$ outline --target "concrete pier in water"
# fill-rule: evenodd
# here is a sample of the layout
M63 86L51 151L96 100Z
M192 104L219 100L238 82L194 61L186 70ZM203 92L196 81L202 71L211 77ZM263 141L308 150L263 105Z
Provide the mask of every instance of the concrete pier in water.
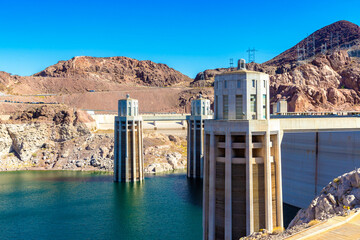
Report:
M204 144L204 121L213 118L212 112L210 109L210 100L201 97L191 102L191 115L187 117L187 121L188 125L187 132L187 176L190 178L203 178Z
M143 130L142 132L143 124L142 117L138 113L138 100L132 99L127 95L127 99L119 100L118 107L118 115L115 119L114 136L115 134L114 153L114 181L121 182L139 181L144 179L144 172L143 139Z

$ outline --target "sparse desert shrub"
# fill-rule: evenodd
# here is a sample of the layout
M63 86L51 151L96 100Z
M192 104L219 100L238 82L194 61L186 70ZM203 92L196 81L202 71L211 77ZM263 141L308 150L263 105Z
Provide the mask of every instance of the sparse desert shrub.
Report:
M275 227L273 230L272 234L278 234L282 233L285 229L284 227Z
M319 222L320 224L320 221L315 219L313 220L311 220L308 224L309 227L311 227L318 224Z

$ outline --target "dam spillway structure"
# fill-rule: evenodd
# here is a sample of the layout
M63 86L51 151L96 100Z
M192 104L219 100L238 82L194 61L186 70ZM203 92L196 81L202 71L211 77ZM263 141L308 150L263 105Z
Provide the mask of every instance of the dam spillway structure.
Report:
M225 73L216 76L214 86L215 104L215 113L214 120L205 121L205 149L203 201L203 239L238 239L261 229L272 231L275 226L283 227L281 168L279 129L275 126L271 127L269 123L270 118L269 105L269 76L264 73L246 70L245 60L239 60L237 71Z
M143 144L143 120L138 111L138 100L132 99L127 95L126 99L118 100L118 116L115 117L114 140L114 182L132 182L144 180L144 167Z
M210 109L210 100L204 98L200 95L198 99L191 101L191 115L187 117L187 122L188 126L187 133L187 176L190 178L203 178L203 172L204 150L204 121L213 118L212 113Z

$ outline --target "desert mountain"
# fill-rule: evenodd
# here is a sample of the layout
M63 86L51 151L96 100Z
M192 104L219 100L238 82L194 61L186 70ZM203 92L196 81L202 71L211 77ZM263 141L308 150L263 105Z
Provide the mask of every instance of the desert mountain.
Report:
M313 39L314 35L316 46L316 52L315 56L305 56L301 61L297 61L297 45L303 46L308 40L304 39L300 43L265 63L261 64L251 63L247 64L247 69L268 73L270 76L270 85L271 101L273 102L283 97L287 99L289 106L289 111L323 111L346 110L360 110L360 62L358 57L351 57L349 56L359 55L359 48L360 30L358 25L345 21L339 21L323 28L310 35L307 39ZM205 70L197 75L192 85L211 84L216 74L233 70L228 68L220 68ZM333 46L326 49L326 51L321 52L321 46L331 46L331 33L333 33ZM334 44L334 36L339 36L339 44Z
M125 57L110 57L106 58L86 57L75 57L67 61L61 61L32 76L24 77L9 74L4 72L0 72L0 91L12 94L30 94L51 93L56 94L85 92L89 90L100 91L112 91L121 89L125 86L131 87L136 86L166 87L171 86L188 86L192 79L181 73L169 67L165 64L157 63L150 61L141 61Z
M108 81L118 83L134 83L147 86L170 86L189 83L192 79L169 67L165 64L157 63L150 61L141 61L126 57L108 57L104 58L90 57L75 57L67 61L61 61L34 75L36 77L52 77L61 78L82 79L86 78L91 79L95 79L101 81Z
M360 27L357 25L348 21L342 20L329 25L322 28L316 31L307 37L291 48L285 51L274 58L263 64L265 65L274 66L282 66L296 63L298 57L301 59L307 59L312 57L322 51L329 50L329 51L342 49L349 48L354 45L358 45L360 38Z

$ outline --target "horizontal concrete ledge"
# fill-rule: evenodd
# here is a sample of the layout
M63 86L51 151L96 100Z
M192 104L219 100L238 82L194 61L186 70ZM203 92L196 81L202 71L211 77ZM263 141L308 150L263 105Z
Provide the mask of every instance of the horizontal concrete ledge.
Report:
M246 158L232 158L232 164L246 164ZM261 157L254 157L256 158L252 158L252 164L263 164L264 162L263 158ZM225 163L226 158L224 157L218 157L217 156L216 161L221 163ZM273 156L270 157L270 162L274 162Z

